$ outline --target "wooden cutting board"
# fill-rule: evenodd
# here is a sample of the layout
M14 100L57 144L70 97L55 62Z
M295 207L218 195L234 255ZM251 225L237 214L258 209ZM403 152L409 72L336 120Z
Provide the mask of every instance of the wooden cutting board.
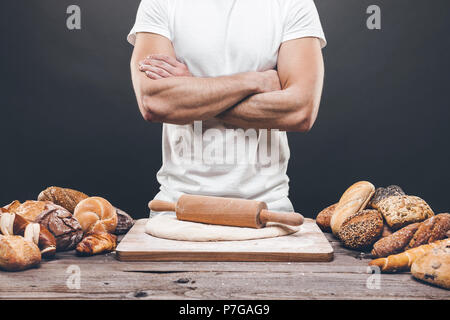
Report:
M145 233L145 225L148 219L142 219L137 221L130 231L124 237L116 249L116 257L121 261L304 261L310 261L327 262L333 260L333 249L313 219L306 219L298 232L290 235L273 238L252 240L236 241L196 242L171 240L158 238Z

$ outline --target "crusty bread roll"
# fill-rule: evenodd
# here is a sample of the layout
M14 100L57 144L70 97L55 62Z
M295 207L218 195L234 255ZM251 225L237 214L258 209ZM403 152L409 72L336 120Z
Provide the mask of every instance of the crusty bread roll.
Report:
M77 219L85 233L110 233L114 232L118 221L116 210L106 199L99 197L90 197L78 203L74 211L74 218Z
M333 234L338 237L339 230L343 222L351 215L360 211L364 209L375 191L374 185L369 182L365 181L361 181L354 184L347 189L344 193L340 199L332 217L330 223Z
M316 224L319 226L322 231L326 232L330 232L331 230L330 221L331 223L331 218L337 206L337 203L334 204L324 209L317 215L316 220Z
M39 265L41 258L41 254L39 249L36 244L32 242L27 240L22 236L10 235L4 236L0 234L0 268L9 271L18 271L27 269Z

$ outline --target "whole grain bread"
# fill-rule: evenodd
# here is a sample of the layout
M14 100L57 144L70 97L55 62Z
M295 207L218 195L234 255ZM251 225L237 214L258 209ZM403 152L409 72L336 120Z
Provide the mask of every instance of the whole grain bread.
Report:
M396 196L405 195L405 193L402 189L402 188L396 185L391 185L387 187L380 187L376 189L374 194L371 200L368 205L374 209L378 209L378 205L380 201L392 196Z
M385 257L402 252L409 243L413 237L420 225L420 223L414 223L403 228L397 231L386 237L379 239L373 246L372 252L371 252L374 257Z
M434 215L433 211L427 203L422 199L416 196L411 196L403 195L401 196L391 196L381 200L378 204L378 209L382 214L387 224L394 230L398 229L412 223L424 221Z
M383 219L381 215L377 210L371 209L366 209L353 214L346 219L342 224L338 235L345 247L353 249L365 249L371 246L376 240L380 238L383 228Z

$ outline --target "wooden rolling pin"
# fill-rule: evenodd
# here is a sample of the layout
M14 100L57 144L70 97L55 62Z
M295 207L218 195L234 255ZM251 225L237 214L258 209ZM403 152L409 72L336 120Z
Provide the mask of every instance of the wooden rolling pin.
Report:
M267 222L275 222L295 226L303 224L303 215L293 212L281 213L268 211L266 203L260 201L241 199L217 197L193 195L182 195L179 199L176 204L169 202L158 200L153 200L149 202L149 208L153 211L161 212L162 211L175 211L177 219L202 223L243 227L260 228L265 226Z

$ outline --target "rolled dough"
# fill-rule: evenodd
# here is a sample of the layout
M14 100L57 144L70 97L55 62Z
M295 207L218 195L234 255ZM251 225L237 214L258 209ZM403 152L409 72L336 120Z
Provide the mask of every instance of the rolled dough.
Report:
M150 235L160 238L175 240L194 241L220 241L247 240L278 237L291 234L299 231L300 227L295 227L272 223L268 223L266 227L259 229L227 226L204 224L200 223L177 220L175 215L158 215L148 220L145 230Z

